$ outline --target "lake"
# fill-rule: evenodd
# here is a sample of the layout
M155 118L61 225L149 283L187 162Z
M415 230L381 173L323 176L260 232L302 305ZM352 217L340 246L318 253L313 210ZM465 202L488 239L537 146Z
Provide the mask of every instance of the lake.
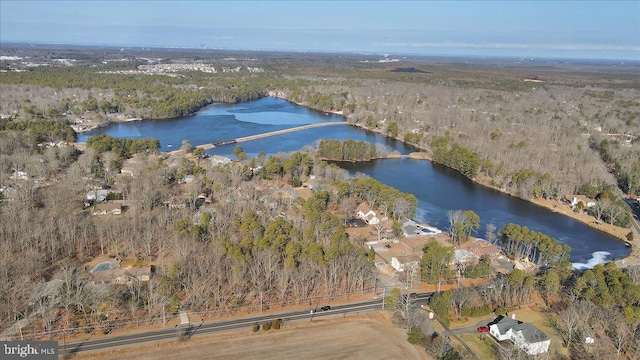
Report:
M595 260L624 258L630 254L631 249L617 239L570 218L475 183L453 170L427 161L404 159L382 159L370 162L339 164L353 175L359 172L370 176L401 191L414 194L419 202L416 219L444 230L448 227L447 212L451 210L472 210L480 216L481 227L476 236L483 238L486 224L492 223L499 229L507 223L516 223L546 234L572 247L571 262L582 263ZM80 142L84 142L90 136L103 133L111 136L133 138L158 138L161 143L161 151L178 150L183 139L188 139L193 146L309 124L344 120L341 116L312 110L281 99L268 97L259 100L236 104L214 104L191 116L168 120L149 120L112 124L78 136ZM268 154L300 150L306 146L315 146L318 140L325 138L371 141L406 155L415 150L399 141L349 125L338 125L311 129L264 138L239 144L249 156L253 157L262 151ZM233 158L232 151L236 145L225 145L207 151L209 155L217 154Z

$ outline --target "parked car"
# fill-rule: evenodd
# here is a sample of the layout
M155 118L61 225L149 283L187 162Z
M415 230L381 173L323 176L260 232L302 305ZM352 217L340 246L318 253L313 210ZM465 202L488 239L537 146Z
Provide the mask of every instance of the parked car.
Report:
M477 328L477 331L483 333L489 332L489 327L487 326L481 326Z
M324 306L319 309L322 311L327 311L331 309L331 307L327 305L328 306Z

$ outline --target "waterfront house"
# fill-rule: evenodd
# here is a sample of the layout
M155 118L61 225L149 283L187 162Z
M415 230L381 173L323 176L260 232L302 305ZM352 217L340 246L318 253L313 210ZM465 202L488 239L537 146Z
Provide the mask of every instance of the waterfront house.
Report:
M454 252L454 257L452 260L452 265L467 265L471 264L479 258L476 256L471 252L467 250L463 249L456 249Z
M377 216L377 215L374 211L370 209L369 205L367 202L363 202L357 207L356 211L356 215L362 219L368 224L373 225L379 224L380 220Z
M218 155L214 155L210 157L210 160L211 164L213 167L225 165L232 162L230 158Z
M497 247L483 240L477 239L472 245L468 247L468 250L474 255L479 258L486 256L491 259L499 257L502 255L501 250Z
M578 204L578 203L582 202L582 207L584 208L588 208L596 205L596 201L583 195L567 195L566 198L573 210L574 209L575 209Z

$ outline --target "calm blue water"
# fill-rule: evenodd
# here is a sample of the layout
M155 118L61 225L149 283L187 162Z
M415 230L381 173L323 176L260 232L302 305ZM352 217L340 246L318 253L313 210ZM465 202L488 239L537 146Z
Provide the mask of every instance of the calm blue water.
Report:
M326 122L344 121L342 116L311 110L291 103L285 100L267 97L259 100L237 104L213 104L192 116L167 120L148 120L114 124L78 135L78 142L84 142L93 135L104 134L116 137L137 138L158 138L161 143L161 151L171 151L179 148L183 139L188 139L193 146L311 124ZM387 146L404 154L411 152L411 148L398 141L351 126L346 125L315 128L293 133L279 135L240 144L249 156L255 156L262 151L270 154L282 151L286 152L298 150L308 145L314 145L317 140L324 138L351 139L375 142ZM206 151L211 155L216 154L230 156L235 145L228 145Z
M414 194L419 200L417 219L444 230L448 227L446 211L461 209L474 211L480 216L482 227L476 236L483 237L485 224L492 223L500 229L505 224L513 222L544 233L572 247L571 261L586 263L596 251L608 251L612 259L626 257L631 251L622 242L572 219L552 212L525 201L476 184L454 171L442 166L425 161L406 159L385 159L372 162L340 164L352 173L361 172L402 191ZM192 116L169 120L150 120L111 125L79 136L79 141L84 141L90 136L103 133L113 136L133 138L159 138L163 151L179 148L183 139L188 139L192 145L197 145L309 124L332 121L342 121L342 117L315 111L275 98L265 98L235 105L217 104L208 107ZM245 142L239 144L249 156L255 156L262 151L269 154L299 150L306 146L313 146L321 138L365 140L375 142L404 154L414 151L410 147L380 135L347 125L339 125L312 129ZM235 144L210 149L207 153L223 155L233 158L231 154Z
M611 258L621 258L629 255L630 249L617 239L579 222L528 202L476 184L459 173L443 166L426 161L407 159L382 159L369 163L351 163L341 165L353 174L360 172L368 175L401 191L413 193L419 200L416 218L445 231L449 225L446 213L451 210L472 210L480 216L481 224L477 237L484 237L486 224L493 223L498 229L509 223L516 223L536 231L542 232L572 247L571 262L587 263L596 251L608 251Z

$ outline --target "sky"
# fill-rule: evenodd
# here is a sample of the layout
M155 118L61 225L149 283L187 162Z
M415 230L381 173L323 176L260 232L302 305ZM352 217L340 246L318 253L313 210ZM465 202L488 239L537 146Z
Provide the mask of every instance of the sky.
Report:
M353 1L58 1L0 0L0 42L22 42L161 47L202 47L227 49L389 53L399 54L493 56L556 58L640 60L640 1Z

